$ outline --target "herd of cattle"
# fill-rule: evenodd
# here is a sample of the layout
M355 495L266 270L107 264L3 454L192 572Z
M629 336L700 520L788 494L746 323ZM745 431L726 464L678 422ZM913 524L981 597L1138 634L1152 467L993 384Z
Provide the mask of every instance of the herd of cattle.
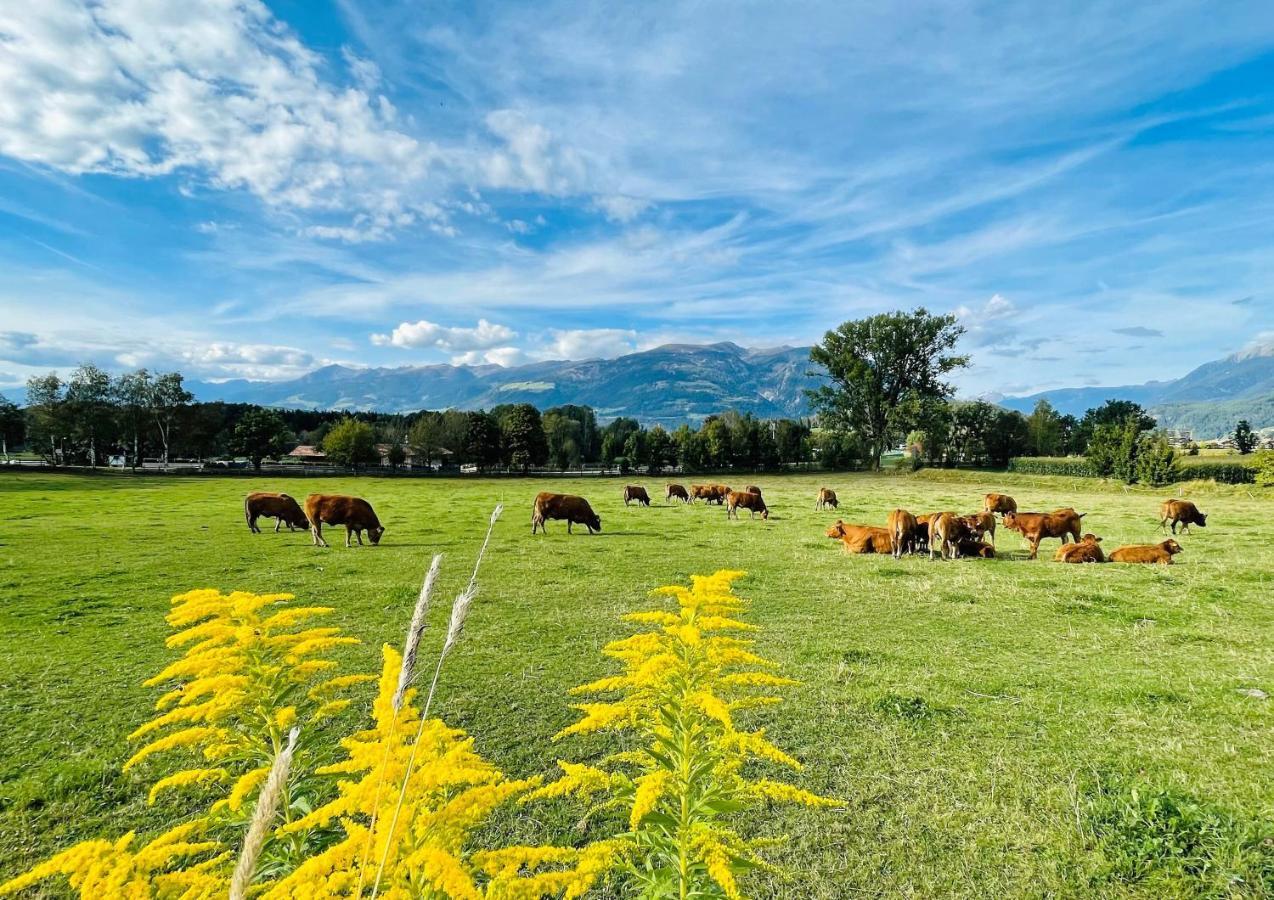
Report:
M1172 537L1157 544L1123 546L1106 555L1100 545L1103 539L1091 533L1081 535L1081 521L1086 515L1066 506L1047 513L1018 512L1016 500L1006 494L985 494L982 511L962 516L950 511L915 515L904 509L891 510L884 526L847 524L838 518L825 535L841 542L846 553L890 553L895 557L928 551L930 558L994 558L997 523L1020 534L1029 546L1031 559L1036 559L1041 540L1059 538L1063 542L1053 559L1068 563L1128 562L1170 564L1183 547ZM332 494L309 494L303 508L287 493L252 492L244 500L244 514L251 532L259 533L258 518L276 518L275 533L285 524L290 530L309 529L315 546L328 546L322 535L322 525L346 526L346 547L365 532L374 546L385 531L369 502L359 497ZM738 518L740 508L768 520L769 511L759 486L749 485L739 492L719 483L683 485L667 483L664 502L694 504L699 500L726 508L727 518ZM584 497L545 491L534 497L531 532L544 531L547 520L566 521L568 534L576 523L585 526L590 533L601 532L601 520ZM1206 517L1193 502L1171 499L1160 504L1161 529L1188 532L1191 525L1206 527ZM650 506L651 498L643 486L630 484L623 487L623 503ZM819 488L815 510L836 509L840 506L834 489Z

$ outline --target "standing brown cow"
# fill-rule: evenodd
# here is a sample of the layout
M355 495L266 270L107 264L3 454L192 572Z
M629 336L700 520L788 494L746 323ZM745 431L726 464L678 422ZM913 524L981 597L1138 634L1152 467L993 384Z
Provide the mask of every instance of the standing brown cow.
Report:
M902 508L891 510L888 516L886 527L890 534L894 559L899 559L904 552L916 553L915 533L917 529L917 522L915 516Z
M984 511L994 513L1008 513L1017 511L1017 505L1015 500L1010 496L1004 494L994 493L989 493L984 496Z
M1201 527L1206 527L1206 514L1201 513L1193 502L1174 499L1170 499L1163 502L1160 508L1161 530L1166 529L1170 521L1172 533L1176 535L1178 523L1182 525L1182 533L1188 533L1191 525L1196 524Z
M829 508L838 509L838 500L835 491L825 487L819 489L815 505L815 510L823 510Z
M1031 552L1029 558L1036 560L1040 541L1046 538L1061 538L1064 544L1068 535L1079 542L1081 521L1085 514L1080 514L1070 508L1063 508L1051 513L1006 513L1003 518L1003 523L1006 528L1019 532L1029 544Z
M279 532L281 525L286 524L292 532L298 528L309 529L309 522L296 500L286 493L260 492L252 492L245 497L244 506L245 518L252 533L262 533L257 524L258 517L276 518L275 534Z
M545 526L546 520L566 520L568 533L572 533L572 524L581 524L587 527L590 534L601 531L601 518L596 515L587 501L581 497L550 492L540 492L534 500L532 517L533 535L539 529L547 533Z
M991 545L995 543L996 519L993 512L983 512L964 516L962 518L972 539L981 541L985 535L989 533L991 538Z
M357 537L358 543L362 545L362 532L366 530L372 545L377 545L385 530L369 503L361 498L345 495L310 494L306 499L305 510L310 523L313 542L316 546L329 546L322 536L322 525L344 525L346 529L345 547L351 547L351 532Z
M768 509L759 492L743 491L730 491L727 496L727 518L738 518L737 509L741 507L749 510L751 519L759 512L763 520L768 519Z
M671 502L674 498L684 503L692 503L691 499L685 487L680 484L668 483L666 486L666 502Z
M630 501L638 503L648 507L651 501L646 490L643 486L635 485L625 485L623 495L623 501L625 506L629 505Z
M936 552L949 559L959 558L961 550L960 545L962 540L967 540L967 531L964 521L952 512L937 513L930 521L928 538L930 559L933 559Z
M690 488L690 495L692 499L697 498L702 499L707 503L715 503L722 506L731 490L727 485L719 484L692 484Z

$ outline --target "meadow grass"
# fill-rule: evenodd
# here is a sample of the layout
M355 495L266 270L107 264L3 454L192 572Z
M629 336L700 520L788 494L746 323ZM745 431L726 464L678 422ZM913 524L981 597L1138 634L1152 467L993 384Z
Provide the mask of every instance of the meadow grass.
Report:
M1000 559L949 562L843 554L823 533L833 520L882 524L889 509L974 511L986 490L1008 491L1025 511L1073 504L1109 550L1122 543L1159 541L1157 506L1167 493L1085 479L927 471L912 475L759 476L772 518L729 522L722 507L622 506L623 480L182 478L0 474L6 516L0 541L0 881L79 839L157 829L184 814L180 797L145 806L146 783L119 772L130 751L124 736L149 717L156 692L140 685L176 655L163 647L170 596L197 587L291 592L304 602L336 607L331 623L365 642L340 654L353 669L376 672L382 641L399 647L432 553L447 554L421 652L429 660L442 644L451 597L464 588L492 506L505 501L462 642L443 671L433 712L476 736L476 749L513 777L552 773L557 757L586 761L608 747L598 735L554 745L550 736L577 719L567 689L617 670L598 649L634 629L619 616L649 606L648 590L726 567L749 571L736 592L752 601L749 620L761 626L758 649L803 684L785 690L786 703L752 717L807 767L792 783L848 801L843 810L776 808L743 826L750 836L787 836L769 854L786 872L752 881L753 894L766 897L937 896L1263 896L1274 891L1274 706L1251 689L1274 694L1274 502L1256 488L1174 485L1209 514L1209 526L1180 539L1186 550L1171 568L1054 565L1052 540L1029 562L1016 534L999 531ZM248 533L241 498L252 489L349 491L371 500L388 529L380 546L345 549L339 528L327 549L313 548L307 533ZM603 534L530 533L530 500L544 488L585 494L603 519ZM492 840L578 842L582 835L578 808L506 811L491 827ZM839 513L811 509L820 483L838 490ZM663 479L631 478L659 499Z

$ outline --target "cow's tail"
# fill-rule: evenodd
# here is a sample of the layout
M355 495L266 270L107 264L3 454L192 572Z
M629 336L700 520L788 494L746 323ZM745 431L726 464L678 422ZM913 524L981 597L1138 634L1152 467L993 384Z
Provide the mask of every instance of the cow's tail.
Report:
M245 521L251 528L251 519L249 507L249 498L245 496L243 504L244 508Z

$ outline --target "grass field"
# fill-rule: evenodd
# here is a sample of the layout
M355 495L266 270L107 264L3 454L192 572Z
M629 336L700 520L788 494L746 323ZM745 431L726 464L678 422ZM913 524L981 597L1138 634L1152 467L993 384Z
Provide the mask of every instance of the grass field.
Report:
M250 488L305 492L317 482L0 474L6 514L0 538L0 880L78 839L154 828L183 814L173 800L147 808L143 783L118 772L129 751L124 736L147 718L157 693L139 684L174 657L163 645L169 596L196 587L292 592L304 601L337 607L334 623L365 642L344 655L370 672L384 640L398 645L430 554L446 552L442 597L461 588L493 504L505 501L465 640L443 674L436 712L476 736L478 749L512 775L548 774L559 755L582 761L605 746L596 738L555 746L549 737L576 718L566 690L614 670L598 648L632 630L619 615L648 604L648 590L727 566L750 572L737 591L751 600L761 650L803 683L786 691L787 704L759 715L777 742L807 763L795 784L848 801L839 810L775 810L744 825L752 835L789 836L771 852L789 876L762 876L750 886L759 897L1265 896L1274 890L1274 703L1249 691L1274 692L1274 501L1253 489L1178 485L1209 514L1209 527L1180 538L1185 550L1173 568L1054 565L1056 541L1044 542L1040 561L1028 561L1016 534L998 533L1002 558L990 561L846 556L822 533L833 520L882 523L889 508L974 510L989 489L1011 492L1024 510L1074 505L1107 547L1160 540L1156 511L1163 494L1086 480L925 471L917 475L757 477L773 512L771 520L728 522L718 507L623 508L619 481L332 479L320 484L368 497L388 528L381 546L345 549L336 530L330 550L313 549L307 534L249 534L240 501ZM603 535L529 534L530 498L545 488L585 493L603 518ZM509 814L492 826L498 837L579 842L578 811L563 805L533 819ZM815 513L811 505L820 482L838 489L840 513ZM436 650L445 627L446 604L436 604L426 640Z

